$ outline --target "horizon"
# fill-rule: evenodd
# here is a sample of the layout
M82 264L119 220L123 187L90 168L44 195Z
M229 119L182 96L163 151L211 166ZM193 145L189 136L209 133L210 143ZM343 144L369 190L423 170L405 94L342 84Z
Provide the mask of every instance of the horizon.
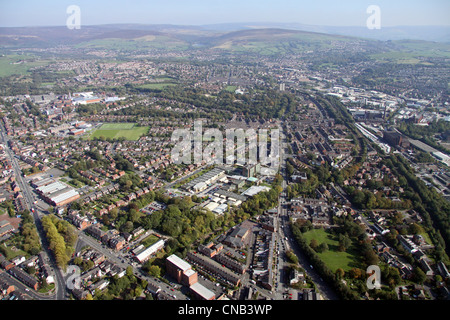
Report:
M227 22L203 24L187 24L165 23L148 23L128 22L89 24L83 24L82 27L92 27L111 26L115 25L122 26L128 25L133 26L163 26L186 27L202 27L226 25L247 25L247 27L256 27L253 29L263 29L267 28L273 29L277 28L284 29L288 29L287 27L263 26L262 24L274 25L278 24L289 25L295 25L309 27L323 27L354 28L366 28L365 26L345 25L333 25L311 24L305 24L298 22L263 21L244 21L240 22ZM450 25L438 24L433 25L397 25L387 26L383 28L450 28ZM46 25L41 25L13 26L0 26L0 28L34 28L32 27L43 28L55 27L57 28L62 27L67 28L66 24L56 25ZM251 24L257 24L256 26L252 26Z
M370 5L377 5L381 11L381 21L382 27L413 27L434 26L445 27L450 26L448 15L450 11L450 2L443 0L423 1L425 0L397 1L393 3L386 0L347 0L339 4L329 0L312 3L296 0L264 0L260 1L248 0L242 3L237 0L221 1L192 0L188 1L170 0L165 2L155 1L132 0L125 5L121 2L116 0L90 2L86 0L43 0L38 3L30 0L0 1L0 27L17 27L64 26L68 17L67 8L72 5L79 6L81 13L81 25L92 26L115 24L170 25L198 26L228 24L276 23L300 24L308 26L351 27L364 27L369 16L367 10Z

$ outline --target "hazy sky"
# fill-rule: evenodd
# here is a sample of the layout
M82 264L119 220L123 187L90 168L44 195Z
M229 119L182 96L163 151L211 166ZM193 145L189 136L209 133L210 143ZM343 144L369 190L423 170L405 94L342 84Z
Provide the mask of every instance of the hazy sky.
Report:
M81 10L81 25L90 25L114 23L175 24L196 25L233 22L283 22L333 26L365 26L369 14L365 12L369 5L378 5L381 10L381 26L417 25L450 25L450 0L291 0L119 0L0 0L0 26L4 27L21 26L42 26L65 25L68 15L65 11L69 5L78 5Z

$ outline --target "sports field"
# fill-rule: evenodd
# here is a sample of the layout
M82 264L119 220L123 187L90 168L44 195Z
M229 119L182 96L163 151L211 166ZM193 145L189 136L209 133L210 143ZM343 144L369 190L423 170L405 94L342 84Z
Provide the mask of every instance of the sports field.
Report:
M121 137L125 138L127 140L137 140L143 135L147 133L149 128L147 125L142 127L138 126L134 123L104 123L100 128L96 130L90 135L89 139L91 140L96 138L100 138L105 137L103 138L117 139Z

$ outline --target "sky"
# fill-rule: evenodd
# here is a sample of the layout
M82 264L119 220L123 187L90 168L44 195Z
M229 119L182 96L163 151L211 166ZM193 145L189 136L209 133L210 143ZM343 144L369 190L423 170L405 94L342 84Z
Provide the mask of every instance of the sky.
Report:
M365 12L370 5L376 5L381 9L381 25L386 27L397 26L420 26L429 25L450 26L450 0L444 0L263 0L36 0L0 0L0 27L39 26L64 26L69 15L66 11L70 5L77 5L80 9L81 25L95 25L119 23L196 25L243 22L275 22L298 23L310 25L337 26L365 26L370 13Z

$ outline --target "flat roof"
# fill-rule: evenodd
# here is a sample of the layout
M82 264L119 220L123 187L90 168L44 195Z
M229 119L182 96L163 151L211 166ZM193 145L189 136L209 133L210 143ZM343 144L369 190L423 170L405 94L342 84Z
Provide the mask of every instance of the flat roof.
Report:
M265 191L271 190L269 189L271 188L264 186L251 186L251 187L246 190L246 191L242 193L242 195L247 196L253 196L260 192Z
M55 197L52 197L51 200L56 203L59 203L72 197L79 195L77 191L73 189L71 189L66 192Z
M178 255L173 254L166 259L168 260L175 265L180 269L184 271L185 271L192 268L192 267L189 263L182 259L177 256Z
M39 191L47 195L64 189L68 188L68 186L58 181L55 182L44 186L42 186L37 188Z
M197 272L192 269L189 269L185 271L184 270L184 274L189 277L196 273Z
M161 239L149 247L139 253L136 257L137 259L141 261L145 259L160 249L163 248L165 241Z
M215 293L208 289L198 282L197 282L190 286L190 289L202 297L207 300L211 300L211 299L215 298Z

